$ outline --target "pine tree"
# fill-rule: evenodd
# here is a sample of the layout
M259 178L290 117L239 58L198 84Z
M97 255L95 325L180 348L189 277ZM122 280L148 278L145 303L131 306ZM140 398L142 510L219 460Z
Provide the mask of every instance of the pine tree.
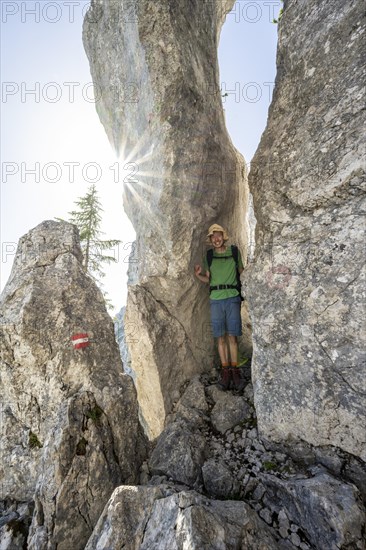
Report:
M116 239L102 240L101 237L103 233L100 229L103 209L99 200L96 187L94 183L88 190L85 196L79 198L75 203L78 209L69 212L70 217L69 221L78 227L80 235L80 242L83 253L83 266L85 271L88 272L99 285L103 286L100 279L106 276L102 268L102 264L108 264L118 262L115 257L103 253L118 245L121 241ZM105 298L109 308L111 305L109 299L104 291Z

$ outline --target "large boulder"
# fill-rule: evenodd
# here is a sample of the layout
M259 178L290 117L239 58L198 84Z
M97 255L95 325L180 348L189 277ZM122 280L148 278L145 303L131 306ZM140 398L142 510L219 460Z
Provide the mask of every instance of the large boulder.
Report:
M167 427L158 438L156 446L153 451L149 461L149 465L151 473L165 475L175 481L191 486L198 486L201 476L201 467L204 461L204 454L206 443L204 436L196 429L192 428L185 422L178 420Z
M136 247L131 263L126 321L132 334L129 345L141 410L149 436L153 439L163 430L165 416L172 410L172 394L189 378L211 366L213 341L209 326L208 291L193 275L194 264L201 261L206 249L204 237L210 224L217 221L227 227L233 242L239 245L245 259L246 255L246 231L245 214L248 198L245 163L233 146L226 129L220 91L217 49L220 31L227 12L233 7L234 0L215 0L211 2L130 0L93 0L85 19L83 38L98 99L96 108L111 142L120 155L120 181L124 180L124 207L136 230Z
M359 492L355 486L343 482L331 476L327 473L321 473L310 478L290 480L283 480L268 474L262 474L262 480L266 488L266 502L273 507L277 507L294 523L299 525L315 548L334 550L341 548L351 548L363 550L366 524L365 509L361 501Z
M81 262L82 257L76 226L47 220L20 239L11 275L1 297L1 367L0 390L2 401L1 417L0 500L35 501L36 507L28 543L30 548L44 549L54 546L65 550L83 548L105 504L115 487L125 482L132 483L136 481L144 450L144 441L139 423L136 393L131 378L124 374L118 348L114 336L113 323L107 312L102 294L93 281L85 272ZM88 347L76 349L71 339L74 334L87 334L90 340Z
M219 461L212 458L205 462L202 468L202 474L204 486L208 494L220 498L228 498L237 496L239 492L239 484L223 461Z
M208 391L214 403L211 413L211 422L214 429L223 434L223 433L250 418L251 414L251 408L245 397L230 394L232 392L225 392L216 386L211 386Z
M275 550L280 548L263 521L258 518L248 505L242 502L210 500L193 491L189 491L177 493L165 486L153 487L144 486L136 487L125 486L117 488L106 506L85 550L102 550L106 548L123 548L127 550L177 550L182 547L192 550L200 550L204 549L217 550L247 548L251 550Z
M267 125L252 163L249 180L257 220L255 261L247 272L246 283L253 327L254 351L252 366L256 408L260 433L273 441L305 441L316 446L333 445L366 461L366 398L363 326L364 256L364 101L363 84L364 42L364 6L362 0L322 2L307 0L292 2L286 0L279 28L276 83Z

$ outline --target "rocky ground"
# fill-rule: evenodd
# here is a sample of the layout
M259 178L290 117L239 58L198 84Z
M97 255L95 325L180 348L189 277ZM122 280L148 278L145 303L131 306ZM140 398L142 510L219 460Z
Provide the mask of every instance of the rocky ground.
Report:
M360 492L355 485L338 476L315 460L309 460L307 453L296 459L259 436L250 380L250 366L242 370L245 384L243 392L224 391L217 386L217 372L194 377L186 386L180 399L175 402L173 412L167 419L164 431L151 446L148 460L141 465L139 485L123 485L116 488L105 507L84 550L178 550L184 548L191 550L281 550L299 548L303 550L365 550L365 511ZM33 512L33 503L3 503L0 524L1 550L18 550L32 546L26 546L27 534ZM65 550L72 550L66 545L61 546Z
M243 370L246 386L241 394L231 390L225 392L217 386L217 372L197 377L189 383L183 396L175 405L173 414L168 417L166 428L153 449L149 461L142 465L140 482L144 485L173 485L178 482L202 494L215 499L246 502L266 524L274 539L283 548L319 549L346 548L365 548L364 530L365 526L365 510L361 502L360 494L355 486L335 477L321 464L295 461L287 454L274 449L269 443L259 437L250 378L250 366Z

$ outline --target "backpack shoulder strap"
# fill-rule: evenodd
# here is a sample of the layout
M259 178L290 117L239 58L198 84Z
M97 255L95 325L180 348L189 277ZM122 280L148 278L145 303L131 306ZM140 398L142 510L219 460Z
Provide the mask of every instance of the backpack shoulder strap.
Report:
M235 245L231 245L232 256L233 256L235 263L238 269L238 247Z
M212 264L213 256L213 251L214 253L213 249L209 249L207 252L207 255L206 255L208 267L210 268L211 264Z
M241 294L241 283L239 270L238 255L238 247L235 245L231 245L232 255L235 262L236 268L236 269L237 289L239 293L242 302L244 299Z

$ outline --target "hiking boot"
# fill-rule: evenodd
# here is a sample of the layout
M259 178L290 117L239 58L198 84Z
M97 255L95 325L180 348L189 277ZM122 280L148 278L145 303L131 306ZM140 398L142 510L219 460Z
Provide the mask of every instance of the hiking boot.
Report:
M232 367L231 369L233 381L234 383L234 387L236 391L240 391L244 388L245 382L241 377L240 375L240 371L238 367Z
M226 391L229 388L231 379L231 369L228 367L222 367L221 370L221 378L218 384L222 389Z

